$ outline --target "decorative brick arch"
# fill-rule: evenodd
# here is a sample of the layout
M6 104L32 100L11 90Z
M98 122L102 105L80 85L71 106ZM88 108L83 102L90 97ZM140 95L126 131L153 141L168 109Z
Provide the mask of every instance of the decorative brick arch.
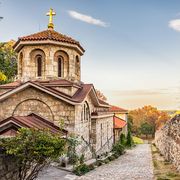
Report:
M54 116L52 111L49 105L48 105L44 102L38 99L28 99L24 100L17 104L12 114L12 116L26 116L32 113L34 113L49 120L54 121Z

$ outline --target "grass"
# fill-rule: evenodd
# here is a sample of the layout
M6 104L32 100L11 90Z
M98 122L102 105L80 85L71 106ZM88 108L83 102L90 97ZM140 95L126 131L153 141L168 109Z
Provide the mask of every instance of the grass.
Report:
M133 140L135 144L143 144L144 142L142 139L137 137L133 136Z
M156 180L180 180L180 173L178 173L172 164L166 160L164 158L160 153L156 147L154 146L156 145L153 145L151 146L152 154L154 169L154 175Z

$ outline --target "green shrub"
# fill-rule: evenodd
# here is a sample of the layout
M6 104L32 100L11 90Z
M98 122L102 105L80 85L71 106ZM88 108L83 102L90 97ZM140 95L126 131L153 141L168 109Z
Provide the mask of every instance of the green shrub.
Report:
M113 155L112 155L107 158L111 161L112 161L116 159L117 158Z
M79 158L77 154L72 152L69 152L68 155L69 159L69 163L75 165L79 160Z
M104 160L104 163L107 164L111 161L107 158L107 159Z
M95 169L94 164L90 164L89 166L89 170L91 170Z
M104 163L100 160L97 160L96 163L97 166L100 166Z
M0 139L0 145L4 150L5 148L5 153L11 155L15 156L18 160L17 165L19 168L19 180L30 179L35 179L40 171L44 168L43 167L49 164L51 160L53 160L57 158L63 154L65 149L65 141L61 139L59 135L55 135L46 130L37 130L33 129L21 128L18 133L16 137L9 138L7 139Z
M90 171L89 165L88 167L84 162L83 164L81 164L75 167L73 171L76 175L80 176L85 174Z
M143 144L143 142L144 144L143 139L133 136L132 139L133 137L133 142L136 144Z
M120 155L124 154L125 150L124 146L120 143L117 143L113 145L113 149L112 150L115 154Z
M79 157L76 151L76 148L80 142L79 143L78 137L77 137L73 135L72 134L69 138L68 136L67 142L68 148L67 152L67 156L69 159L69 163L74 165L78 163L79 159Z
M120 143L125 146L126 144L126 139L125 134L122 133L120 136Z
M120 157L119 156L119 155L115 153L113 156L116 158Z
M84 154L82 154L79 159L79 163L82 164L84 163L85 159Z
M131 131L129 129L127 136L126 146L128 147L132 147L134 143L132 138Z

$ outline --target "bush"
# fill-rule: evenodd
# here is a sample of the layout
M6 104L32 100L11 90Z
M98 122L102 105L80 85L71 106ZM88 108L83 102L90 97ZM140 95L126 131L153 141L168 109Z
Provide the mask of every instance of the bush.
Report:
M100 160L97 160L96 163L97 166L100 166L104 163Z
M104 160L104 163L107 164L111 161L107 158L107 159Z
M69 159L69 163L73 165L77 164L78 160L79 162L79 157L76 153L70 152L68 154Z
M124 134L121 134L120 137L120 143L125 146L126 144L126 138Z
M107 158L111 161L115 160L117 158L113 155L111 156L110 156Z
M112 151L117 155L121 155L124 154L125 150L124 146L120 143L119 142L115 144L114 143Z
M132 138L131 131L129 129L127 136L126 146L128 147L132 147L134 143Z
M74 165L78 163L79 159L79 157L76 151L76 148L79 143L78 139L79 138L73 135L72 134L69 138L68 136L67 143L68 148L67 152L67 156L69 159L69 163Z
M18 160L18 164L17 165L19 168L19 180L34 179L36 178L38 174L43 168L45 166L50 163L50 161L55 159L62 155L64 153L65 145L65 141L61 139L59 135L52 135L49 131L43 130L37 130L33 129L21 128L18 133L16 137L14 137L6 139L1 139L0 142L0 147L4 147L5 153L11 155L15 156Z
M92 164L89 165L89 170L91 170L95 169L94 165Z
M85 158L84 154L82 154L79 159L79 163L82 164L84 163L85 159Z
M134 136L131 138L133 138L133 142L136 144L143 144L144 143L142 139Z
M85 174L90 171L89 165L88 167L84 162L83 164L81 164L75 167L73 171L76 175L80 176Z

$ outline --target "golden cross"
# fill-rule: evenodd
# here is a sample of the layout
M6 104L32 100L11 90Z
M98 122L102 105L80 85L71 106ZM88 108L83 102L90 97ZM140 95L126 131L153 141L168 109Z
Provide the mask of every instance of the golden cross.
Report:
M57 15L56 14L51 7L49 11L46 15L49 16L48 30L49 29L54 29L53 18L53 16Z

